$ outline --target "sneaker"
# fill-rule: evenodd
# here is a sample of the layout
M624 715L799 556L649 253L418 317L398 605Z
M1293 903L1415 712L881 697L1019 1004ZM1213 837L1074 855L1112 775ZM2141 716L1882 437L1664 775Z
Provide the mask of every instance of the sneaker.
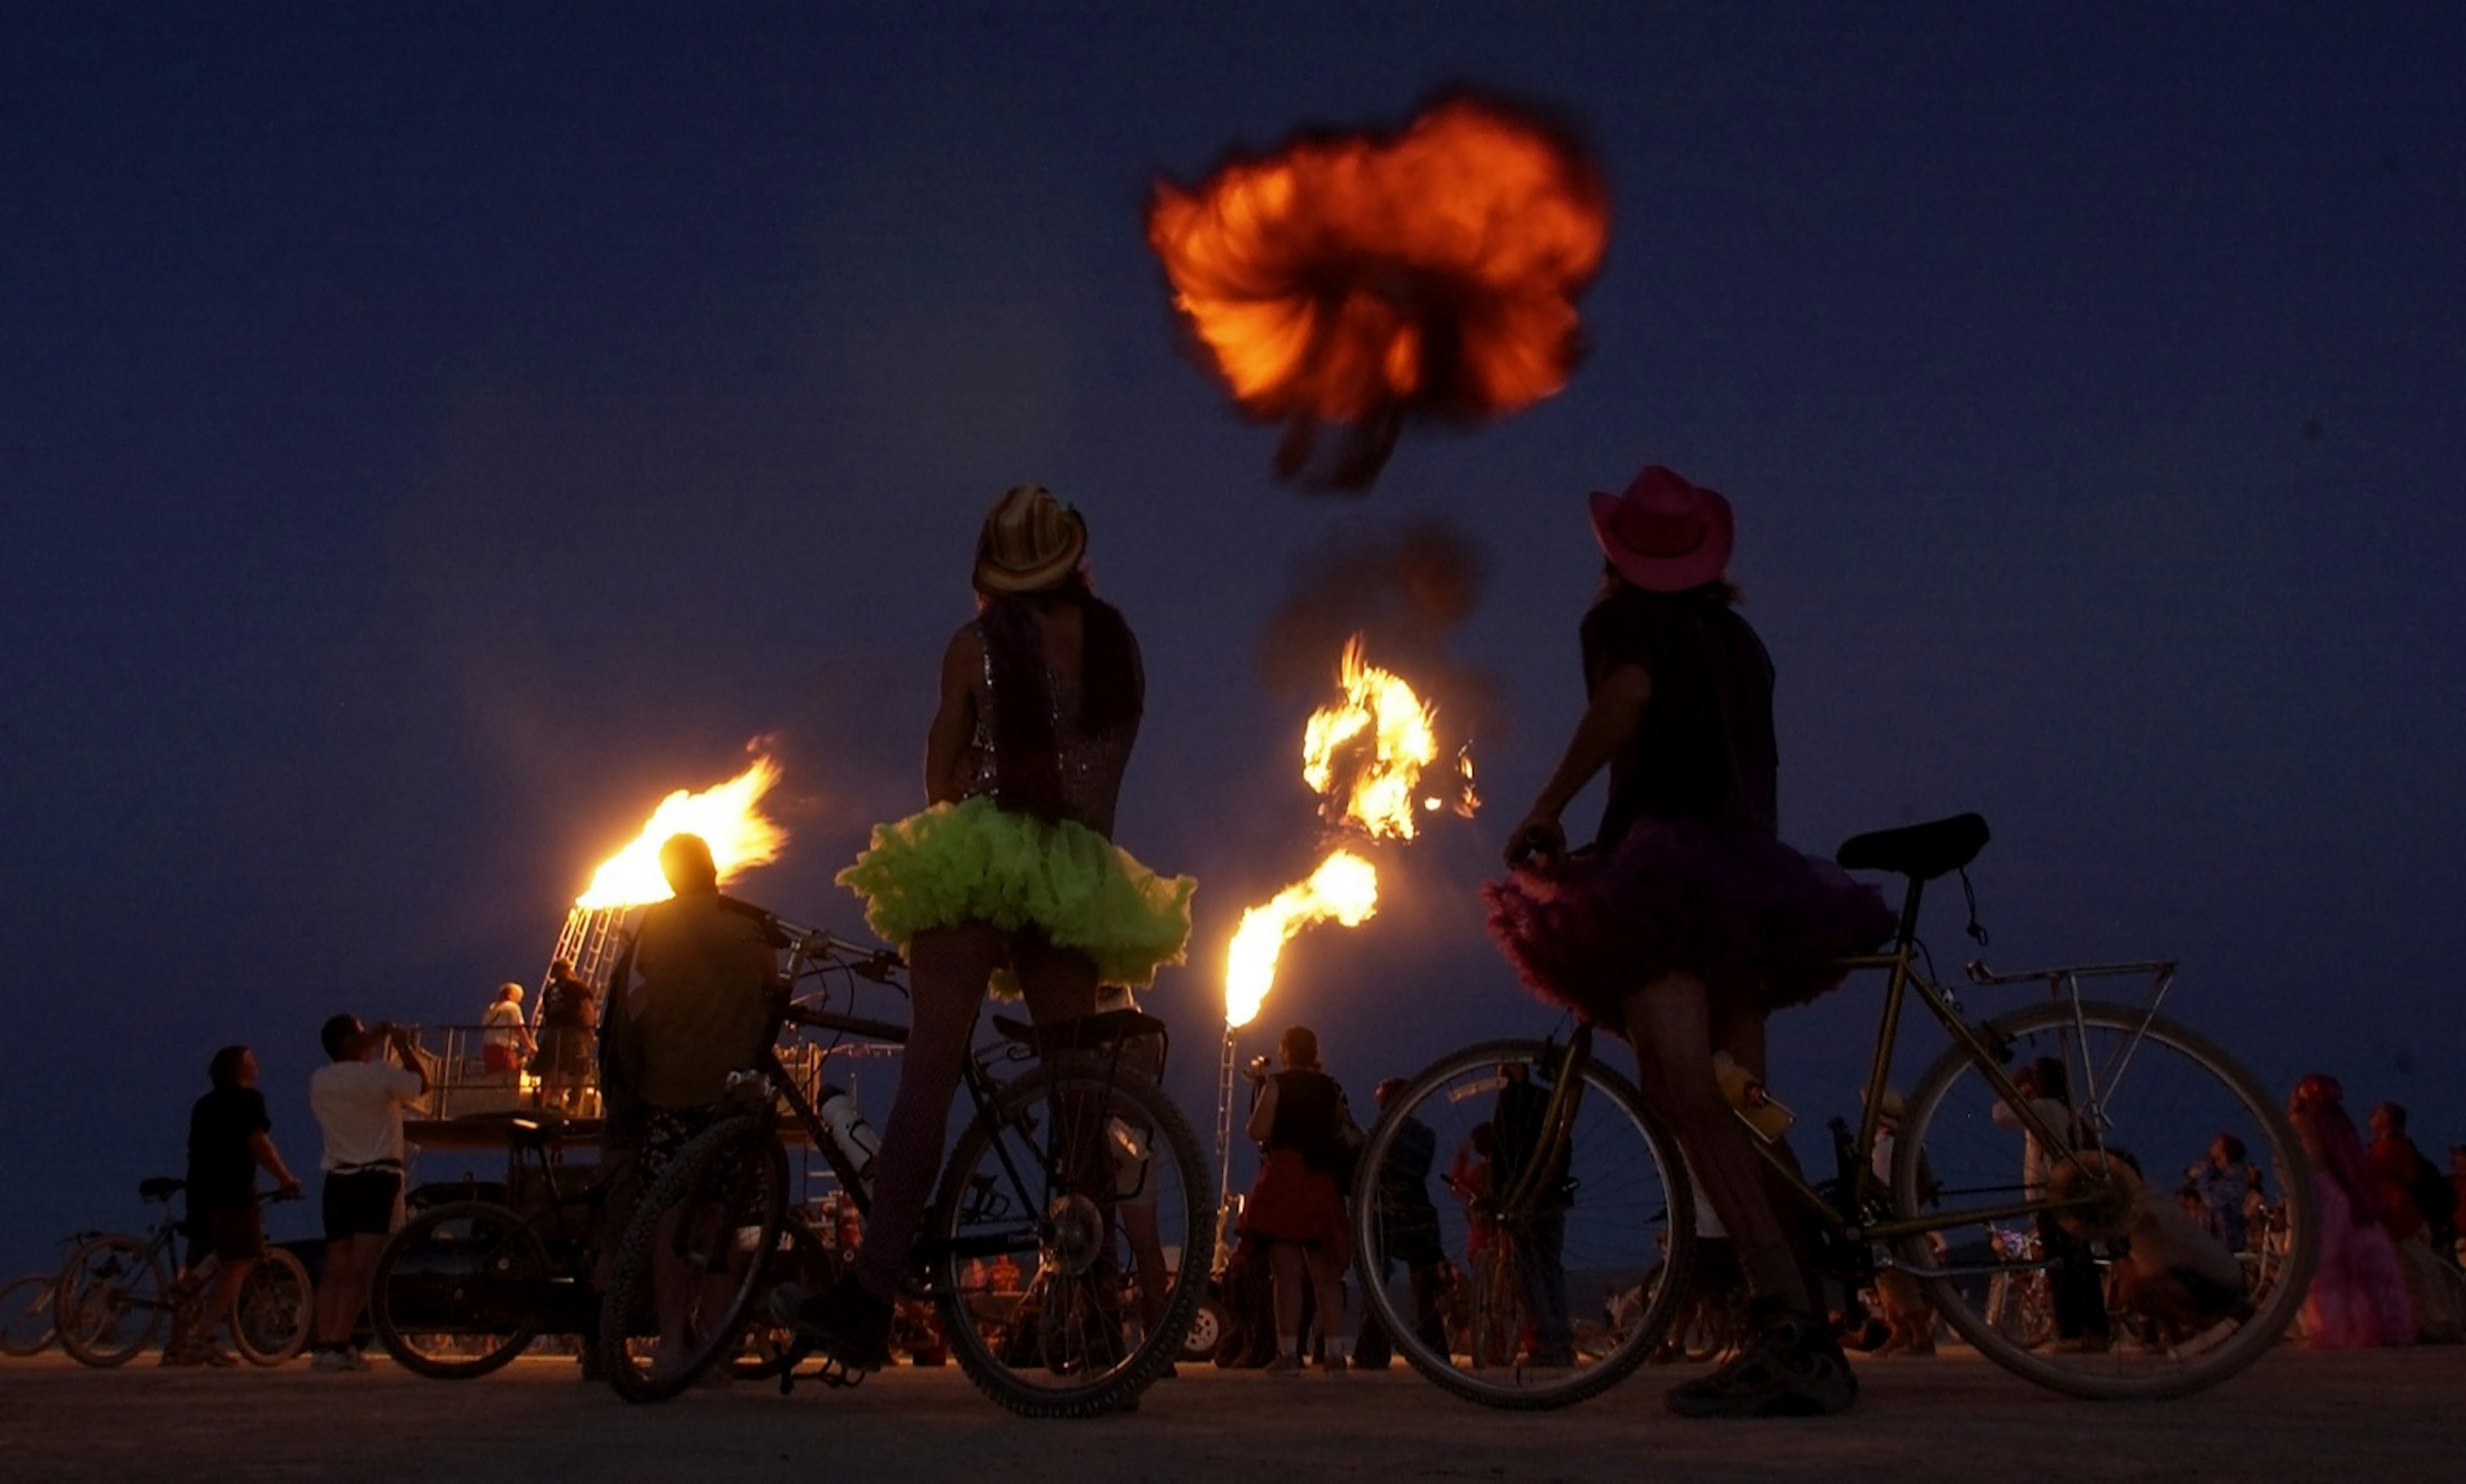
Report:
M1346 1357L1338 1355L1329 1355L1320 1363L1320 1368L1324 1375L1331 1378L1337 1378L1343 1376L1349 1368L1349 1362Z
M184 1342L167 1345L160 1357L158 1365L164 1367L182 1367L192 1366L202 1363L197 1358L193 1347Z
M876 1372L890 1365L890 1341L893 1315L892 1306L864 1290L853 1274L841 1277L826 1293L817 1296L799 1285L782 1284L773 1290L769 1303L773 1317L817 1346L830 1359L852 1371Z
M1298 1376L1302 1369L1301 1362L1297 1357L1280 1352L1263 1366L1263 1373L1271 1376Z
M308 1368L315 1372L345 1372L356 1369L349 1352L345 1349L320 1349L312 1354Z
M1784 1314L1759 1322L1738 1355L1708 1376L1671 1389L1664 1397L1670 1411L1688 1417L1769 1417L1831 1415L1847 1410L1856 1400L1857 1383L1839 1345L1817 1319L1804 1315Z
M210 1340L199 1344L193 1350L189 1363L217 1368L235 1367L240 1362L234 1353L221 1348Z

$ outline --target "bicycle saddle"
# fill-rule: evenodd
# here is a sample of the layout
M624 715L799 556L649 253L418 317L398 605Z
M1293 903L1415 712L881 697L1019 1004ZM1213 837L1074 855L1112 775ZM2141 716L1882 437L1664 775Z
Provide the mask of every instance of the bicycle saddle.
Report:
M1155 1017L1134 1009L1115 1009L1058 1023L1040 1032L1038 1026L998 1014L992 1018L995 1029L1005 1038L1028 1047L1042 1046L1059 1049L1091 1049L1146 1035L1165 1033L1165 1023Z
M1858 835L1842 843L1836 852L1836 862L1846 869L1881 869L1924 882L1963 867L1976 858L1990 837L1986 821L1977 813L1966 813L1924 823Z
M152 1202L168 1201L185 1187L185 1180L166 1177L154 1177L143 1180L140 1184L139 1193L142 1200Z

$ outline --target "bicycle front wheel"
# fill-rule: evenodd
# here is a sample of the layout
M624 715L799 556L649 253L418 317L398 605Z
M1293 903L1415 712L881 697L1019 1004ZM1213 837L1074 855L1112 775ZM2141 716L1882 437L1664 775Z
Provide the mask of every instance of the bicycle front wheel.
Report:
M963 1131L947 1164L919 1252L946 1342L965 1374L993 1400L1020 1414L1040 1417L1088 1416L1117 1408L1135 1397L1178 1356L1203 1297L1215 1237L1211 1183L1196 1138L1180 1110L1147 1077L1096 1056L1070 1056L1051 1061L1002 1088L993 1110Z
M48 1348L55 1340L54 1301L56 1274L34 1272L20 1275L0 1288L0 1355L18 1358L31 1357Z
M57 1338L65 1351L84 1365L108 1368L126 1363L153 1338L170 1309L170 1285L145 1240L127 1234L106 1234L78 1245L65 1264L56 1288L54 1316Z
M313 1286L303 1261L286 1248L269 1247L262 1258L253 1265L235 1300L232 1326L235 1347L243 1358L259 1366L278 1366L295 1358L306 1342L315 1314Z
M2167 1020L2119 1004L2051 1002L1998 1018L1985 1030L2015 1068L2049 1057L2063 1067L2074 1108L2076 1162L2056 1155L2050 1187L2106 1199L2064 1211L1960 1223L1898 1245L1898 1257L1921 1271L1931 1302L1963 1340L2009 1371L2064 1393L2090 1398L2164 1398L2204 1389L2244 1369L2287 1333L2305 1296L2317 1239L2310 1171L2287 1121L2259 1081L2203 1037ZM1979 1063L1957 1046L1929 1069L1911 1097L1895 1156L1894 1193L1902 1212L1925 1213L1929 1195L1952 1211L2014 1204L2032 1198L2023 1187L2024 1138ZM2245 1223L2246 1244L2282 1243L2265 1266L2230 1251L2175 1204L2188 1170L2222 1135L2240 1142L2275 1214ZM2248 1272L2241 1284L2208 1279L2186 1257Z
M1502 1041L1466 1048L1425 1069L1389 1102L1361 1150L1352 1212L1366 1322L1377 1322L1414 1369L1455 1395L1499 1408L1544 1409L1589 1399L1631 1372L1665 1336L1687 1286L1694 1238L1693 1199L1675 1145L1624 1076L1595 1061L1583 1065L1567 1129L1566 1177L1516 1208L1490 1190L1482 1143L1493 1143L1500 1091L1514 1077L1546 1091L1558 1074L1564 1048L1535 1042ZM1446 1190L1432 1200L1433 1171L1446 1177Z
M612 1388L630 1403L665 1402L738 1356L753 1305L768 1293L785 1215L789 1169L770 1120L754 1115L725 1118L687 1142L649 1189L627 1228L609 1279L598 1337L600 1361ZM632 1343L640 1335L657 1337L650 1346Z
M545 1246L517 1211L491 1202L468 1201L434 1205L394 1233L377 1257L370 1284L370 1315L375 1337L399 1365L429 1380L467 1380L497 1370L520 1354L539 1333L551 1275Z

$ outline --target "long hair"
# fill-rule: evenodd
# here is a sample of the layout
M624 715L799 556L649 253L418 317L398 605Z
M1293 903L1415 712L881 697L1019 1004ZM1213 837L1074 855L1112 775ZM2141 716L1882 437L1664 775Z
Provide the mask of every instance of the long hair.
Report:
M1092 733L1137 722L1143 711L1143 683L1131 630L1117 610L1092 595L1082 573L1074 572L1055 588L1035 594L989 596L980 617L990 680L997 696L993 741L998 765L997 802L1004 808L1050 820L1060 812L1061 789L1051 692L1035 615L1054 603L1074 602L1082 612L1082 728Z

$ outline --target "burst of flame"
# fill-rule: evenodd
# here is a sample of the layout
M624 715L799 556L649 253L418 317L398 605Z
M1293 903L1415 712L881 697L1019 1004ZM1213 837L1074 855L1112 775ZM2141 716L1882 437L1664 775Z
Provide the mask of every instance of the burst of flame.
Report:
M1226 1023L1229 1029L1244 1025L1256 1016L1272 982L1281 949L1302 927L1330 917L1351 928L1374 914L1378 891L1376 868L1367 861L1341 848L1330 854L1308 879L1285 889L1266 905L1245 910L1230 945L1226 975Z
M1556 132L1504 103L1463 96L1431 106L1400 134L1306 135L1266 157L1235 160L1191 190L1158 182L1147 233L1189 320L1240 405L1263 418L1306 416L1353 425L1403 406L1466 419L1513 412L1562 388L1580 350L1575 299L1599 268L1609 232L1605 192L1590 161Z
M781 776L777 763L763 755L734 777L699 793L680 789L661 800L634 841L599 866L575 906L591 910L639 905L667 899L672 893L660 868L659 850L667 838L682 832L700 836L709 846L723 884L740 871L774 861L787 838L786 830L761 813L757 805Z
M1322 798L1322 812L1330 818L1358 825L1373 837L1413 839L1415 793L1423 770L1439 755L1433 712L1400 676L1365 661L1359 635L1347 642L1339 665L1340 701L1314 712L1306 726L1303 750L1305 781Z

